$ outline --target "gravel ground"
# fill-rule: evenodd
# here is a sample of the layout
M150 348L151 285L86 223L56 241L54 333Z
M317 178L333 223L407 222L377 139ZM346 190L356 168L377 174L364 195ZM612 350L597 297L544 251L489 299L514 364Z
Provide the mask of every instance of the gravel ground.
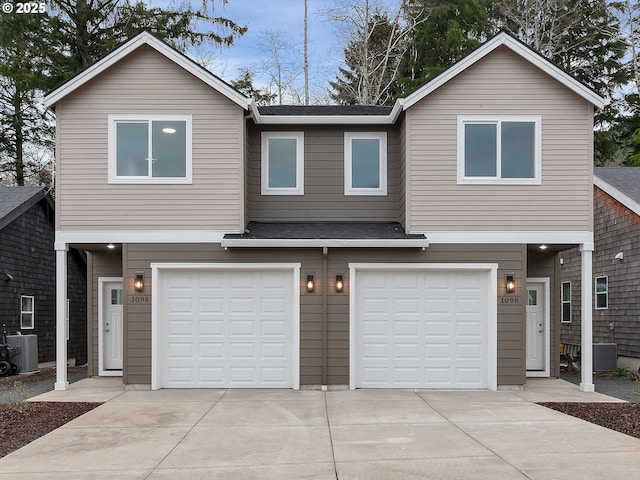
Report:
M33 373L6 377L0 377L0 404L14 403L23 400L25 396L29 398L48 392L54 389L55 379L55 369L51 367L47 367ZM68 374L68 379L69 383L73 383L87 377L86 367L69 367ZM23 385L20 388L16 388L16 382Z
M615 375L613 372L600 372L594 374L594 383L596 392L624 400L634 403L640 403L640 383L634 379L629 377ZM561 372L561 378L574 384L579 385L581 379L579 373L575 373Z

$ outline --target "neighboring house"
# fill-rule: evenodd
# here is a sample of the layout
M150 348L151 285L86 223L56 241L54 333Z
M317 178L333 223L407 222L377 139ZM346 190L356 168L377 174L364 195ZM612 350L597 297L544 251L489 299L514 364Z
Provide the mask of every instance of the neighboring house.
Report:
M7 333L13 335L18 332L37 335L39 361L44 362L56 360L56 283L56 261L54 247L54 203L43 187L29 187L0 187L0 327L6 326ZM84 364L87 358L86 313L86 262L83 253L73 250L68 257L68 289L70 327L68 346L68 356L76 359L77 364Z
M44 102L57 116L56 243L59 279L64 277L66 249L78 246L88 251L90 366L92 375L121 375L125 385L156 388L337 386L377 388L485 388L524 386L527 376L558 376L560 307L557 251L581 246L583 274L590 276L593 235L592 197L593 115L604 99L509 35L500 33L447 71L393 106L261 107L148 33L142 33L47 95ZM66 370L59 368L56 389L66 389ZM589 369L584 370L582 390L594 389ZM58 285L60 325L65 285ZM67 355L61 341L58 359ZM589 304L590 288L581 293ZM589 311L582 328L590 328Z
M594 181L593 192L594 200L595 248L593 256L593 275L591 288L593 292L593 343L617 343L618 366L631 368L636 372L640 365L640 168L626 167L601 167L594 169ZM579 344L581 328L580 301L581 278L578 251L570 250L561 254L562 290L563 313L561 320L561 341L568 344Z

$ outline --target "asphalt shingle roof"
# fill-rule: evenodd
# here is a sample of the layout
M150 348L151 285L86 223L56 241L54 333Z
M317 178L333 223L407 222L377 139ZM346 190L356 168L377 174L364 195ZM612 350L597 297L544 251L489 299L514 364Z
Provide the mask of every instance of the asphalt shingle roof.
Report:
M640 167L597 167L593 169L595 175L636 202L640 203Z
M396 222L249 222L246 233L241 235L237 234L227 234L224 238L231 239L308 239L372 239L376 240L399 239L426 239L423 234L407 234L401 225Z
M23 204L27 209L37 201L44 197L44 187L40 186L31 186L21 187L15 186L13 187L0 187L0 228L11 222L16 217L16 212Z
M364 105L337 105L315 106L293 106L284 105L280 106L262 106L257 108L261 115L304 116L386 116L391 113L392 107L386 106Z

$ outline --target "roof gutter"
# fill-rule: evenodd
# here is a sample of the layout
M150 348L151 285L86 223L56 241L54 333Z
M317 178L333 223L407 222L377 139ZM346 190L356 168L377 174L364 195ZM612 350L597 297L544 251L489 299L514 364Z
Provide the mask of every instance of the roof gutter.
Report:
M223 238L220 245L225 248L231 247L248 248L304 248L313 247L342 248L425 248L429 247L429 241L427 238L419 239L267 239L245 238Z

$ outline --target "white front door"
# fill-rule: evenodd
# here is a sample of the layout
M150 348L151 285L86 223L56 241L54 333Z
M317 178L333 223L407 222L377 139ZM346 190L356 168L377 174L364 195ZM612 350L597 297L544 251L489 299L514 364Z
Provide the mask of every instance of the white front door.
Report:
M540 283L527 283L526 308L526 339L527 343L526 354L526 370L540 371L545 370L546 360L546 333L545 304L544 285Z
M121 371L123 367L123 287L122 283L114 282L104 283L103 294L103 309L104 307L102 326L102 369L108 371Z

